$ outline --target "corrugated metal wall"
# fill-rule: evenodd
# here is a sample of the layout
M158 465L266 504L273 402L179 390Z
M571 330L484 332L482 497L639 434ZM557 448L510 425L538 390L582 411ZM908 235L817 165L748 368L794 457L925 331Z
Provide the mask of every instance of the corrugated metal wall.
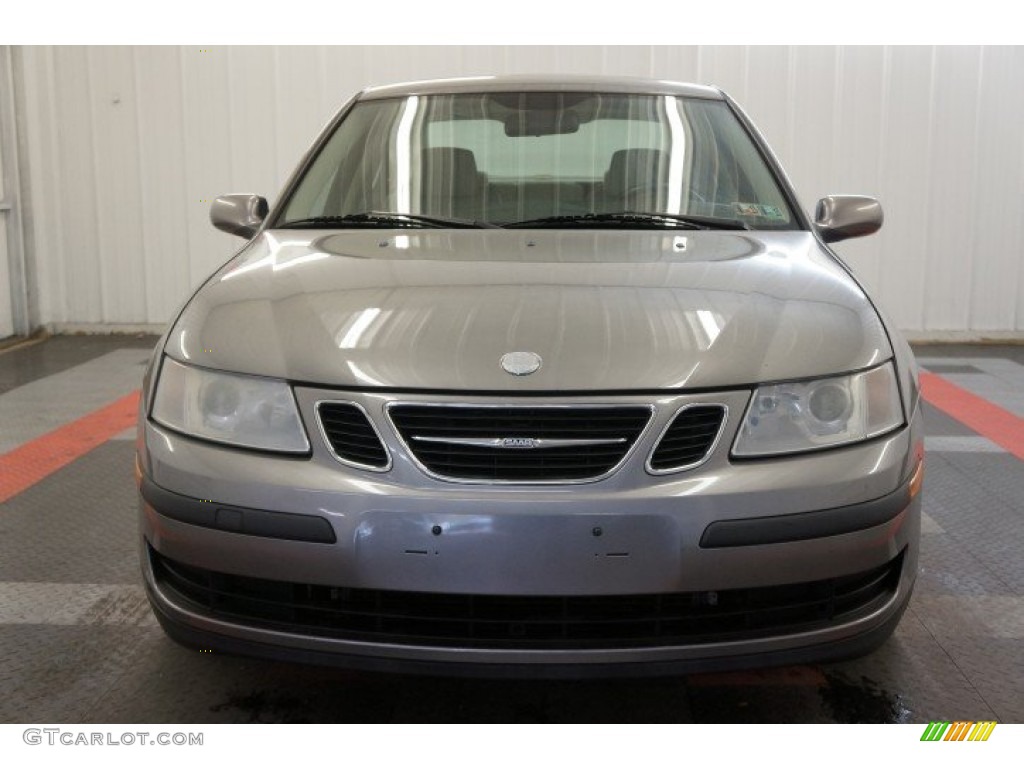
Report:
M0 339L10 336L14 332L9 270L8 235L7 221L9 213L5 197L3 143L0 141Z
M1024 198L1024 47L376 47L331 48L61 47L18 49L28 148L31 241L38 288L38 319L50 324L162 324L189 290L241 244L208 225L209 200L228 191L256 191L272 197L319 128L348 97L366 84L458 75L542 72L625 74L711 83L730 91L760 126L790 174L806 207L829 191L877 194L888 218L880 235L838 246L901 327L917 335L1024 333L1024 228L1020 211Z
M12 170L16 168L13 136L11 135L13 123L8 113L13 111L12 75L10 71L10 54L8 46L0 46L0 340L13 335L15 330L11 273L11 262L18 256L9 245L16 223L11 220L17 215L15 190L11 189L14 176Z

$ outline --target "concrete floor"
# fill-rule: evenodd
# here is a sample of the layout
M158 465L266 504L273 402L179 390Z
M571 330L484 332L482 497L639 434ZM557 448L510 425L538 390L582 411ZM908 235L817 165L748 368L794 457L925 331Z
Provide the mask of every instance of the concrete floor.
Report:
M508 722L926 722L930 720L1024 721L1024 461L940 411L929 407L926 416L929 450L920 572L911 606L893 638L874 654L852 662L736 673L639 680L547 682L425 678L367 674L196 653L167 640L150 615L138 574L132 432L128 428L0 503L0 717L2 722ZM89 414L136 389L153 337L62 337L0 353L0 473L5 457L29 450L53 430ZM1020 417L1024 417L1024 347L919 347L919 360L927 369Z

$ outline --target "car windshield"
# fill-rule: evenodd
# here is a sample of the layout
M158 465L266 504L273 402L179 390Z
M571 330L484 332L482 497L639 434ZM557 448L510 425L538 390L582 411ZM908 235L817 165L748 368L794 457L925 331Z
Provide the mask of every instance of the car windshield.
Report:
M669 95L602 93L488 92L373 99L357 103L337 127L291 192L274 226L345 228L375 226L395 227L484 226L686 227L741 229L792 229L798 226L783 191L753 141L725 101ZM623 213L659 216L616 216Z

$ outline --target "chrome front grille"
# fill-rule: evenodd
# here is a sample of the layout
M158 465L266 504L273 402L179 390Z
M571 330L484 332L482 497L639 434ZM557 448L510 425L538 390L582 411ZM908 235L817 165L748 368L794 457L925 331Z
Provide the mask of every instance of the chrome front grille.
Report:
M388 406L388 415L409 451L429 474L445 479L486 482L576 482L599 479L609 474L626 458L650 420L653 408L640 405L606 406L493 406L395 403Z

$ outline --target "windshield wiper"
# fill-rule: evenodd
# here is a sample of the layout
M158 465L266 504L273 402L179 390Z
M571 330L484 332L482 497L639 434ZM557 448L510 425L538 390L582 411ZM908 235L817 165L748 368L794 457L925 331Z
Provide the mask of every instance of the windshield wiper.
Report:
M330 216L319 216L293 220L276 225L277 228L327 229L353 227L380 228L417 228L421 227L438 228L496 228L496 225L486 222L394 212L370 211L360 213Z
M612 213L593 213L551 216L514 222L502 225L506 228L545 228L603 226L627 228L637 228L641 225L656 225L660 227L673 229L708 230L714 229L729 230L749 230L749 226L743 222L732 220L680 214L623 211Z

